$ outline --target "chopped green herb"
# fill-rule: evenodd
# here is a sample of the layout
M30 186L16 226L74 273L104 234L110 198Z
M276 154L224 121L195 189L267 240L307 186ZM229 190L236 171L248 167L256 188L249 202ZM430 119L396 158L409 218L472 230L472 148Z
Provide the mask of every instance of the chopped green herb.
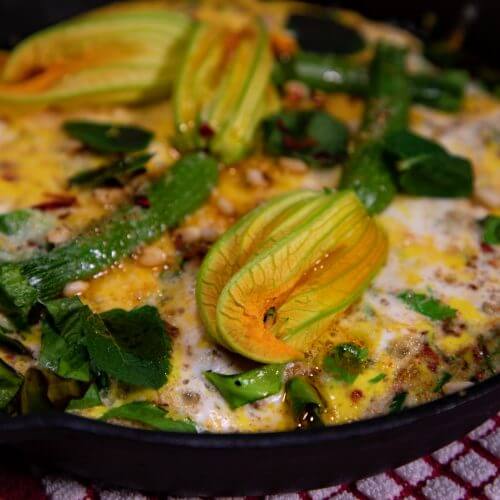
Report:
M264 145L267 152L274 156L286 156L299 158L311 165L320 167L331 165L346 153L348 137L348 129L343 123L322 111L305 111L287 110L268 117L263 123Z
M433 390L434 394L442 391L444 385L451 380L452 376L449 372L444 372L441 376Z
M31 217L33 212L30 210L23 209L3 214L0 214L0 233L8 235L13 235L17 233L25 226L27 222Z
M0 359L0 410L5 409L10 402L11 402L18 392L22 384L23 380L22 376L20 375L8 365Z
M48 389L48 384L46 379L41 371L35 368L31 368L26 372L20 395L20 410L22 415L45 413L52 410L52 405L47 395Z
M65 131L73 137L79 140L91 149L101 153L124 153L140 151L146 148L149 144L153 137L153 133L143 128L136 126L130 126L108 123L100 123L82 120L82 121L66 121L63 126Z
M389 409L391 414L400 412L403 408L408 394L405 390L396 394L391 402Z
M454 318L457 312L456 309L450 307L435 298L408 290L401 293L398 296L405 304L415 311L428 317L434 320L442 320Z
M134 176L146 171L145 166L148 161L152 158L153 154L141 154L116 160L107 166L91 170L86 170L77 174L69 179L70 185L80 185L92 187L106 185L115 182L122 184Z
M500 244L500 217L493 215L488 215L481 223L483 230L483 234L482 238L483 242L492 245Z
M132 402L119 407L113 408L106 412L101 418L102 420L119 419L140 423L155 429L170 432L182 432L191 433L196 432L196 427L191 422L174 420L168 417L166 412L161 408L146 402Z
M368 350L352 343L344 343L338 345L331 351L329 355L325 357L323 366L325 370L339 380L352 384L364 368L366 362L368 357Z
M66 409L69 410L80 410L93 407L98 406L102 404L97 386L93 383L88 389L82 398L71 400Z
M323 427L323 423L321 419L320 413L322 406L322 401L317 391L309 382L305 377L294 377L287 382L286 389L286 397L299 428L312 428Z
M374 377L370 379L369 378L369 383L374 384L375 384L385 379L387 375L384 373L380 373Z
M0 346L18 354L27 355L31 355L32 353L21 341L14 337L10 331L0 325Z
M284 365L275 364L259 367L243 373L232 375L225 375L216 373L211 371L205 372L205 378L215 386L232 409L251 403L277 393L281 391L283 387L283 377Z
M384 139L384 149L399 159L407 159L425 155L440 154L446 154L446 150L438 143L434 141L413 133L406 129L401 129L387 135Z

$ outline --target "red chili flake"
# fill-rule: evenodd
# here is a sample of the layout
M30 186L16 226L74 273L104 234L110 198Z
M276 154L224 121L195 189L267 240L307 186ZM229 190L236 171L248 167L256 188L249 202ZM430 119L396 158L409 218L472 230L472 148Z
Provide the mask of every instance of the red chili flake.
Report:
M488 253L492 253L494 252L494 248L490 245L488 243L482 242L481 244L481 248L484 252Z
M439 365L440 360L439 356L428 344L424 344L421 351L423 356L426 358L426 363L428 367L432 372L436 372Z
M350 395L351 399L353 402L357 402L363 397L363 393L361 390L357 389L355 390L353 390Z
M149 199L146 196L142 195L138 195L134 197L134 204L143 208L150 208L151 204Z
M44 211L54 210L73 206L77 201L76 197L62 194L47 194L51 199L48 200L35 205L34 204L32 208L38 209Z
M202 123L199 128L199 132L202 137L208 139L212 138L214 136L215 132L212 128L208 123Z
M309 137L301 138L296 138L292 136L288 135L283 135L283 141L284 145L288 148L297 150L306 149L314 146L318 143L315 140Z
M1 176L4 181L9 182L13 182L18 180L18 177L14 172L10 171L4 171L6 172L2 172Z

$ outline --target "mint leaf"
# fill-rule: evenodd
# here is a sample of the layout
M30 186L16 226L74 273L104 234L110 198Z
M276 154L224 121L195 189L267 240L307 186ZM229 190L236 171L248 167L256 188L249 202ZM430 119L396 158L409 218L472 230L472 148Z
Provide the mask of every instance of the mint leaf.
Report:
M256 368L239 374L231 375L225 375L216 373L211 371L205 372L206 379L214 385L232 409L235 409L246 404L268 397L281 391L283 386L283 377L284 365L278 364L271 364Z
M325 371L332 375L336 379L352 384L364 368L368 355L368 350L352 343L344 343L336 346L324 360L323 364Z
M492 245L500 244L500 217L493 215L488 215L481 223L483 230L483 234L482 238L483 242Z
M139 151L145 149L153 138L153 133L143 128L136 126L129 126L110 123L101 123L83 120L79 121L66 121L63 126L65 131L73 137L79 140L91 149L101 153L123 153Z
M88 389L82 398L78 399L74 399L70 401L66 409L67 410L80 410L93 407L98 406L102 404L97 386L93 383Z
M405 304L415 311L434 320L442 320L454 318L456 315L457 311L443 303L437 299L428 296L424 294L416 293L409 290L401 293L398 296Z
M3 410L14 398L18 392L23 382L23 377L14 370L6 363L0 359L0 410Z
M185 421L179 421L169 418L164 410L150 403L144 402L132 402L116 408L112 408L101 417L102 420L117 419L128 420L134 422L138 422L158 430L170 432L187 432L191 433L196 432L196 428L191 422Z
M112 377L129 384L142 387L159 388L166 382L169 369L168 358L171 350L170 341L163 322L156 308L149 306L145 306L129 311L114 309L98 316L94 315L90 318L87 330L86 345L93 364L99 369L105 372Z

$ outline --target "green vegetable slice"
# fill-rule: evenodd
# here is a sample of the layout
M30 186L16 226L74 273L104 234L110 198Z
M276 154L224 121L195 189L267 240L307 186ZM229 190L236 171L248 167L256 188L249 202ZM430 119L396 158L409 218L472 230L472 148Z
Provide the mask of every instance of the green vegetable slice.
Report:
M483 234L482 238L483 242L488 244L495 245L500 244L500 217L493 215L488 215L481 223L483 230Z
M149 144L153 137L153 133L141 127L122 125L111 123L101 123L81 120L83 121L66 121L63 126L65 131L70 135L83 143L88 147L100 153L126 153L139 151L145 149Z
M93 365L120 381L136 386L158 388L166 382L169 369L170 342L163 322L156 308L149 306L145 306L129 311L115 309L90 318L85 342Z
M14 398L18 392L22 384L23 380L22 376L20 375L6 363L0 359L0 410L4 410L7 406Z
M89 386L89 387L83 397L79 399L75 399L70 401L66 409L71 411L76 410L80 410L94 407L102 404L97 386L93 384Z
M317 391L305 377L294 377L287 382L286 389L286 397L299 428L315 428L324 426L320 414L323 404Z
M77 174L69 179L70 185L88 186L92 187L116 183L123 184L132 177L146 171L145 166L148 161L152 158L153 154L141 154L134 156L128 157L114 161L110 165L91 170L86 170Z
M451 380L452 376L449 372L444 372L433 389L433 393L438 393L442 391L444 385Z
M113 408L106 412L101 418L103 420L118 419L141 423L155 429L170 432L179 432L192 433L196 432L196 427L190 421L180 421L169 418L164 410L150 403L144 402L132 402L119 407Z
M447 154L446 150L441 145L434 141L413 133L406 129L402 129L387 135L384 139L384 149L399 159L405 159L418 157L426 155L443 154Z
M271 364L262 366L243 373L232 375L224 375L209 371L205 373L205 377L215 386L232 409L235 409L249 403L251 403L277 393L281 391L283 387L283 379L284 365L278 364Z
M132 253L140 244L148 242L160 236L164 231L180 222L184 216L198 208L209 195L217 180L218 172L216 160L202 153L184 156L163 176L151 186L146 195L149 202L149 209L129 205L123 207L96 226L90 228L80 236L67 244L58 247L47 254L38 256L24 262L0 264L0 309L20 325L26 325L29 311L37 300L47 300L56 297L68 282L80 279L87 279L110 266L118 260Z
M364 368L368 357L368 350L352 343L344 343L336 346L324 360L323 365L326 372L330 374L336 379L351 384L353 383Z
M13 235L18 233L26 224L32 215L32 211L25 209L18 210L3 214L0 215L0 233L7 235Z
M342 157L347 152L348 129L342 122L334 118L324 111L308 111L286 110L266 118L263 123L264 146L267 152L274 156L284 156L297 157L314 166L326 166L331 164Z
M389 410L391 414L395 413L399 413L403 408L405 404L407 397L408 393L405 391L401 391L394 396L390 404L389 409Z
M415 311L434 320L444 320L454 318L457 312L456 309L450 307L437 299L424 294L414 292L408 289L397 296L409 307Z
M384 373L380 373L374 377L370 379L369 378L369 383L374 384L375 384L385 379L388 376Z

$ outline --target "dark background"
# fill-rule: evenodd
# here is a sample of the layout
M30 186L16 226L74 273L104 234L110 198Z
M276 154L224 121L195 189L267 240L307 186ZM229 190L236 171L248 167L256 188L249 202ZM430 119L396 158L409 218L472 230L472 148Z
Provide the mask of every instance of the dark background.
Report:
M467 26L464 50L468 55L465 60L469 61L479 59L490 66L500 67L500 58L498 46L500 41L500 0L339 0L334 2L322 1L316 3L341 6L360 11L372 18L391 21L411 30L423 38L436 40L444 37L460 24ZM10 47L27 35L41 28L78 13L111 2L103 0L0 0L0 47ZM437 21L432 29L423 29L424 20L429 12L435 13Z

